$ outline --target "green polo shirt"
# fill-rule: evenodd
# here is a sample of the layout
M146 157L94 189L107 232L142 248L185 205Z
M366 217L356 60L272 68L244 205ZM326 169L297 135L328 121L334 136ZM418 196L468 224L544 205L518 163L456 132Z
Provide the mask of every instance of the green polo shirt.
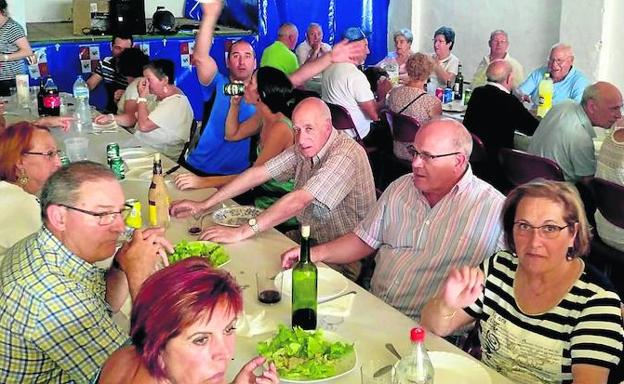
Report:
M268 66L273 67L282 71L287 75L289 75L294 72L299 68L298 60L296 56L285 44L280 41L276 41L265 49L262 55L261 62L261 66Z

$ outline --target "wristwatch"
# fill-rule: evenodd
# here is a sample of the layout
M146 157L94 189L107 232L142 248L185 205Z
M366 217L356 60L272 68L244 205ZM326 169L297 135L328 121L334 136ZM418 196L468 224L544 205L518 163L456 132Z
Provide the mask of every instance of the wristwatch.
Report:
M260 231L256 218L252 218L248 220L248 224L251 228L255 235L256 234L260 232Z
M138 97L136 100L137 104L142 102L147 103L147 99L144 97Z

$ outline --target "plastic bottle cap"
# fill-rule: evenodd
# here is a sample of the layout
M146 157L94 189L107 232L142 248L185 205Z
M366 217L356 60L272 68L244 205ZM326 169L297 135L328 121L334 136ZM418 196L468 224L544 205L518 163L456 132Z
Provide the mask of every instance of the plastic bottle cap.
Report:
M424 328L418 327L414 328L412 328L410 332L410 340L413 342L424 342L425 336L425 332Z
M307 238L310 236L310 226L308 225L302 225L301 230L302 237Z

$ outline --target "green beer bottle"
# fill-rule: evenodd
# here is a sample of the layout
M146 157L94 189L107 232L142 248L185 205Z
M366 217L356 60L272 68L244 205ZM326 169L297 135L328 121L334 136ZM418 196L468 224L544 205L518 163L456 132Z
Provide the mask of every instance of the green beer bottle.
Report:
M312 330L316 329L317 319L317 304L318 272L316 267L310 260L310 225L302 225L301 232L301 242L300 259L293 269L292 274L292 318L291 322L293 328L297 326L305 330Z

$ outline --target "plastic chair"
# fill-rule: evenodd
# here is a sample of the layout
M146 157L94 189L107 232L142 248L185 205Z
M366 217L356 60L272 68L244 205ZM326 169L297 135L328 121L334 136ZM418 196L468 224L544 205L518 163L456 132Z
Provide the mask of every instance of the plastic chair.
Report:
M394 141L404 144L412 144L415 136L420 126L417 120L409 116L408 116L387 110L385 111L385 116L392 133L392 137ZM390 166L386 173L387 178L383 183L384 188L398 177L411 172L411 161L397 157L393 152L388 154Z
M343 107L339 105L331 103L326 102L327 106L329 107L332 118L332 123L335 129L340 130L352 130L355 134L355 138L357 142L363 145L362 139L359 134L353 121L348 111Z
M556 162L546 158L530 154L522 151L506 148L501 148L499 155L499 159L506 176L513 185L516 186L526 183L536 178L541 178L558 181L564 181L563 171Z

